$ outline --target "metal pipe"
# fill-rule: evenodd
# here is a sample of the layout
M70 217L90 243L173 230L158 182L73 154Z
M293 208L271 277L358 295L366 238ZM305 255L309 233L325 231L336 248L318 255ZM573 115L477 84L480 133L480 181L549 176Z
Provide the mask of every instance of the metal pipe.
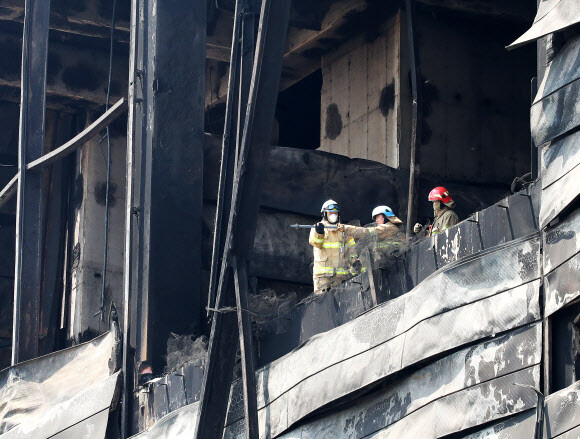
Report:
M104 321L104 307L106 286L107 274L108 250L109 220L109 200L111 164L111 151L110 130L108 124L106 128L107 148L107 172L106 183L105 206L104 244L103 265L101 292L101 302L99 311L101 323ZM110 43L109 63L108 80L106 102L105 107L106 112L109 108L112 74L114 43L114 38L116 11L116 0L113 0L111 24Z
M415 210L416 190L415 183L418 176L416 160L418 138L420 141L420 131L421 127L420 122L418 79L418 54L416 53L414 23L415 19L414 4L414 0L406 0L406 12L409 54L411 67L412 103L412 125L411 130L410 163L409 188L407 211L407 225L406 234L407 238L411 237L415 220Z

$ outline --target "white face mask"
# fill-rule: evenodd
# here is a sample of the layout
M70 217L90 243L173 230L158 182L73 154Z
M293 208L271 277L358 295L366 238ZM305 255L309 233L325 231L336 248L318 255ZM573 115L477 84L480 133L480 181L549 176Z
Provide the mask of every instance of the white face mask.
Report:
M336 213L332 213L328 214L328 221L333 224L337 222L338 222L338 214Z

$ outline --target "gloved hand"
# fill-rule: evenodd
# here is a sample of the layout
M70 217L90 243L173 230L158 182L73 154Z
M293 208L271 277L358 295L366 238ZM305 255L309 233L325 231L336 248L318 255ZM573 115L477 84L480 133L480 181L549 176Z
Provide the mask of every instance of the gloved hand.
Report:
M362 264L360 260L355 260L352 264L351 268L350 269L351 274L355 275L360 274L362 268Z
M413 230L416 234L421 232L423 228L423 227L420 223L416 223L414 226Z
M321 222L320 222L316 224L315 229L316 233L320 234L324 234L325 230L324 224Z

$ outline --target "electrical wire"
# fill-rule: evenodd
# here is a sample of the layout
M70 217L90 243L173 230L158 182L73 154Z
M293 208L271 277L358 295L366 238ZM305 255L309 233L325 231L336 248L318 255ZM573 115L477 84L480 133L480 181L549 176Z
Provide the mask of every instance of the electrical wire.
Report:
M100 318L101 322L104 321L104 313L107 273L108 251L109 212L109 198L111 162L111 149L110 130L108 125L106 128L107 150L107 173L106 182L105 205L104 249L103 260L103 268L101 294L101 304L100 309L95 315L100 314ZM113 0L111 24L110 43L109 63L108 80L106 102L105 107L106 112L109 108L110 94L111 90L114 44L114 38L116 15L116 4L117 0Z

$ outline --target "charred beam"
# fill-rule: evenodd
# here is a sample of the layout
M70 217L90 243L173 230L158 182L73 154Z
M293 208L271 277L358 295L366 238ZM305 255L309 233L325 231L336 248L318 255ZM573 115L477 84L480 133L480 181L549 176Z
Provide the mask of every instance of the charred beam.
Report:
M15 275L12 353L12 365L38 356L39 342L39 313L42 270L41 266L42 224L42 172L31 172L26 170L26 163L36 159L42 155L44 148L45 120L46 80L50 2L42 0L25 0L25 19L22 50L21 103L19 136L18 179L16 227Z
M253 245L257 221L262 174L262 159L270 148L270 137L279 85L283 51L287 28L290 4L290 0L264 0L262 4L259 32L247 112L232 195L232 206L224 250L224 256L216 298L216 308L220 308L233 300L232 282L231 257L246 260ZM213 438L221 436L224 426L228 398L236 351L236 317L230 313L216 312L212 324L205 375L202 387L197 434L198 439Z
M83 146L87 142L118 117L126 111L127 107L126 100L121 99L106 112L72 139L61 146L31 162L26 165L26 170L36 170L50 165L59 160ZM18 177L18 173L0 192L0 209L9 201L16 191Z

